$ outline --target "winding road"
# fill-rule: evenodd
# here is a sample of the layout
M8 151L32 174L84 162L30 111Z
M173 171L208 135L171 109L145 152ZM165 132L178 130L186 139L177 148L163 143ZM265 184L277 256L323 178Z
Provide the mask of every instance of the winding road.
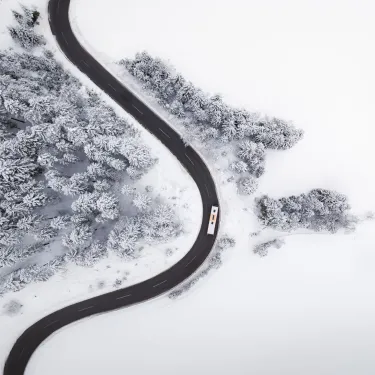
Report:
M69 12L70 0L50 0L48 9L50 26L62 51L70 61L126 111L132 115L137 121L160 140L175 156L193 178L199 189L203 204L203 216L200 230L196 240L190 251L177 263L169 269L154 277L138 284L89 299L66 307L43 318L28 328L16 341L6 361L4 369L4 375L23 375L32 355L41 343L49 336L61 328L73 322L95 314L106 312L142 302L162 294L176 286L192 275L208 256L213 246L217 232L217 228L214 236L207 235L207 228L212 205L218 205L218 198L213 180L205 164L200 157L190 146L186 147L177 133L156 114L128 90L85 50L79 43L72 31L69 21Z

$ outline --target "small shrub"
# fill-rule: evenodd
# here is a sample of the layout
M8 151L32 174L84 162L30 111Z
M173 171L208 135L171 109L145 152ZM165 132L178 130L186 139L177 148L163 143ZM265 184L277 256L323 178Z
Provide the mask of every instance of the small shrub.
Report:
M254 193L257 190L258 186L258 182L254 177L250 176L249 177L245 177L241 178L237 181L237 186L239 193L246 195L250 195Z
M4 313L9 316L14 316L18 314L22 308L23 306L19 301L15 300L11 300L3 306Z
M275 239L270 241L256 245L253 250L254 253L260 255L258 256L264 257L269 254L268 253L268 252L271 247L274 247L278 249L285 243L284 240L279 239Z

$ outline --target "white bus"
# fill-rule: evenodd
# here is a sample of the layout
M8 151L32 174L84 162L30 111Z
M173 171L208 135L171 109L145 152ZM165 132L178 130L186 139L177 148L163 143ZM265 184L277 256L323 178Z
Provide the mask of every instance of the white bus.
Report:
M215 229L218 213L219 208L216 206L212 206L209 221L208 227L207 234L214 235Z

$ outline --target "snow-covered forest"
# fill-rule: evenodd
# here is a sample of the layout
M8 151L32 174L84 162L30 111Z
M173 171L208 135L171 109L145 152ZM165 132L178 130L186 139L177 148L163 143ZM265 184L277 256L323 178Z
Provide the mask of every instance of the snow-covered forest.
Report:
M289 231L301 228L309 229L317 232L322 231L327 231L331 233L335 233L340 229L353 230L358 219L349 213L350 206L346 196L337 192L324 189L314 189L306 194L302 194L298 196L291 196L278 199L274 199L266 195L256 199L256 205L258 216L263 225L270 227L277 230Z
M120 375L124 369L133 374L161 373L165 375L203 373L244 375L249 374L328 375L335 373L374 373L373 349L375 301L370 298L375 280L373 269L375 222L366 221L350 234L341 229L333 235L302 228L291 231L281 231L268 227L255 236L262 226L253 210L255 197L266 195L275 199L305 194L316 188L338 191L348 197L352 212L360 217L362 212L375 209L373 195L375 181L372 164L374 159L373 92L375 54L371 46L375 29L372 19L375 3L367 0L331 1L199 1L179 2L173 1L71 0L70 21L77 39L91 55L121 80L182 135L189 133L174 116L168 114L124 68L114 63L143 50L171 62L184 77L208 93L221 92L224 103L294 121L305 133L303 139L289 150L266 150L266 172L257 180L259 189L250 196L236 194L236 180L250 175L230 173L229 165L237 160L236 140L225 144L213 139L205 151L199 144L199 138L191 144L203 156L215 180L220 198L220 236L227 234L235 239L236 244L222 253L223 266L214 270L174 301L162 298L75 324L55 335L33 355L27 370L31 375L74 374L79 367L83 373L98 375L104 372ZM61 283L67 285L76 293L77 284L56 282L55 276L51 282L32 286L17 295L5 297L19 300L25 307L13 318L3 317L3 333L14 332L3 338L5 360L10 343L34 321L45 315L46 299L51 312L71 302L62 300L68 293L53 298ZM252 251L259 242L272 241L276 236L286 242L278 251L279 241L269 248L270 256L260 257ZM101 263L104 269L77 269L78 277L85 278L87 272L94 272L92 286L107 272L104 265L111 264L115 277L117 266L114 261ZM148 175L153 174L166 158L158 154L160 161ZM25 293L40 287L37 298ZM61 362L61 348L67 360ZM131 275L138 269L128 267ZM88 297L84 288L81 299ZM158 149L150 143L153 154Z
M112 250L122 258L135 257L140 250L142 241L161 242L177 236L183 230L174 211L168 204L157 200L148 192L139 192L135 186L136 181L149 171L157 161L132 125L122 118L95 93L87 89L55 60L53 54L45 47L43 38L35 33L34 26L38 22L39 12L22 6L22 12L13 12L17 25L8 29L12 38L20 45L21 49L0 51L0 223L0 295L10 291L17 291L33 281L45 281L68 262L90 267ZM34 263L35 255L48 254L44 262Z
M224 103L220 95L209 95L188 81L172 67L158 58L154 58L146 52L136 53L135 59L123 59L118 63L138 81L146 92L152 93L163 108L181 122L187 131L185 139L187 143L197 141L209 150L221 149L225 146L231 146L231 156L224 155L231 158L229 170L237 175L236 183L239 193L248 195L254 193L259 185L257 179L265 172L265 154L267 149L278 150L285 150L294 146L303 136L303 131L294 127L291 123L278 118L265 116L242 109L232 107Z
M236 182L237 192L243 195L252 195L257 189L259 184L258 179L265 173L266 150L274 150L278 151L290 149L303 138L303 131L294 127L292 123L274 117L270 117L229 106L222 99L220 95L209 95L189 82L170 65L146 52L136 53L135 58L120 60L119 65L129 73L141 87L144 92L156 99L158 105L186 130L183 134L185 140L201 147L210 156L216 153L222 162L225 158L227 167L221 169L231 176L225 182ZM335 191L317 188L305 194L283 198L277 200L264 195L255 199L255 212L264 228L287 231L303 228L314 231L336 233L339 229L354 230L359 218L349 213L350 207L346 196ZM266 255L269 247L281 247L281 241L276 239L257 245L254 249L255 254Z
M271 233L282 232L289 232L288 236L296 233L312 234L314 232L334 234L341 230L343 233L348 234L354 232L358 224L370 220L374 219L374 213L370 211L360 215L354 215L351 211L351 207L347 196L336 191L325 189L317 188L305 193L275 199L267 195L263 195L255 199L255 212L263 228L257 232L251 234L255 237L261 234L263 230L269 229ZM278 233L274 239L259 243L254 246L253 252L262 257L268 255L269 249L273 247L279 248L285 244L284 237L286 236ZM301 229L306 229L308 232L301 232Z

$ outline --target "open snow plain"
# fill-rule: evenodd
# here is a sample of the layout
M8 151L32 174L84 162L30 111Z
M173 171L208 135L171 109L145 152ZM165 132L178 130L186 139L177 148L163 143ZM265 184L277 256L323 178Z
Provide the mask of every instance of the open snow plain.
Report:
M373 351L375 343L375 302L373 297L375 228L373 221L360 225L355 233L347 235L288 235L286 245L263 260L252 254L250 233L257 229L251 210L252 198L239 199L230 185L222 185L221 190L222 221L221 232L235 237L238 245L226 253L223 267L198 284L192 291L175 301L164 298L75 324L51 337L33 357L27 371L28 375L71 374L147 374L231 374L290 375L373 374L375 370ZM349 196L355 214L375 209L374 134L372 110L374 95L372 89L375 83L373 37L375 29L371 19L375 6L369 1L218 1L174 2L170 0L129 2L121 0L72 0L72 18L82 37L99 60L109 64L143 49L170 61L184 75L206 91L221 92L228 103L292 120L305 131L305 139L289 151L268 153L266 172L256 194L267 193L275 197L303 192L315 187L335 189Z

